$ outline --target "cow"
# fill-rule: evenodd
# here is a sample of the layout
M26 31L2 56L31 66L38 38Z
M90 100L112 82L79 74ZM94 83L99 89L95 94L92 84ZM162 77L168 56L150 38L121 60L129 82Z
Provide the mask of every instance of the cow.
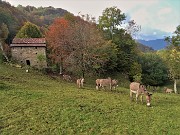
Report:
M148 106L152 105L150 104L151 100L152 93L151 95L146 89L145 85L143 85L137 82L132 82L130 85L130 98L132 102L133 94L133 93L136 94L136 102L138 102L138 98L140 94L141 96L141 101L143 104L143 95L145 95L146 99L147 106Z
M165 89L165 93L172 93L173 91L173 90L166 87Z
M100 79L96 79L96 89L98 90L100 86Z
M77 79L76 83L77 83L78 88L83 88L84 80L84 78L79 78L81 79Z
M99 87L103 87L101 88L105 89L105 87L109 87L111 91L112 89L112 81L110 77L106 78L108 79L100 79L99 82Z
M70 82L72 82L72 79L70 75L63 75L63 80Z
M118 85L118 80L114 79L112 81L112 89L113 87L115 91L116 89L116 88Z

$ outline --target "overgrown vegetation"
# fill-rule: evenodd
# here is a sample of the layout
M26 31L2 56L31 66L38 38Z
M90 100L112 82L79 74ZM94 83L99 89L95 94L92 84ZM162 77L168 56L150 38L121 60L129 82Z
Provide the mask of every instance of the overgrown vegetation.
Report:
M61 77L56 77L56 79L32 70L28 73L25 72L25 69L21 69L0 64L0 69L0 111L0 133L3 134L77 134L137 134L179 134L180 130L180 121L178 120L180 117L180 110L179 95L176 94L154 93L152 101L152 107L146 107L146 104L130 102L129 97L129 89L120 86L116 91L108 91L101 90L99 91L95 90L94 81L92 78L87 79L84 89L78 89L74 83L69 83L62 81Z

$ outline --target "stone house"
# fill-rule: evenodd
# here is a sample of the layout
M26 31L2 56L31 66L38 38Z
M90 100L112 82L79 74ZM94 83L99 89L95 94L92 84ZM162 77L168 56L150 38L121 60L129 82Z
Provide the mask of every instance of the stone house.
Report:
M14 38L11 45L10 44L11 49L12 59L19 63L19 64L23 65L27 65L38 68L45 68L47 67L46 56L46 43L45 38Z

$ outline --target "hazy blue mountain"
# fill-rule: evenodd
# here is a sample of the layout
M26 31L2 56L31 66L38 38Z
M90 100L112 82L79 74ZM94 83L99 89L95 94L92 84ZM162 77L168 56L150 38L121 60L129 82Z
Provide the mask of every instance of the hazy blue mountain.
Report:
M154 52L155 50L151 47L144 45L138 42L137 41L137 46L139 50L145 53L150 52Z
M156 39L154 40L147 40L149 41L143 40L137 40L138 42L142 44L150 47L154 49L154 50L158 50L166 48L166 46L169 44L165 41L163 40L165 39Z

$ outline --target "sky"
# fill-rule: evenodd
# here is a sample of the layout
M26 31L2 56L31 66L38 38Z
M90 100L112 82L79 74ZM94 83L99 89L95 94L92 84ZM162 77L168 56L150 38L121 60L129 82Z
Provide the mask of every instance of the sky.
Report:
M177 26L180 25L180 0L3 0L7 2L14 6L20 5L24 6L28 5L38 7L46 7L51 6L55 8L61 8L66 10L72 13L77 16L80 11L80 14L88 14L94 17L95 16L97 21L100 15L101 16L103 11L107 8L115 6L121 10L127 17L127 21L130 20L134 20L137 24L141 26L141 31L137 34L136 38L140 39L149 40L157 39L161 39L167 36L172 36L173 32L175 31Z

